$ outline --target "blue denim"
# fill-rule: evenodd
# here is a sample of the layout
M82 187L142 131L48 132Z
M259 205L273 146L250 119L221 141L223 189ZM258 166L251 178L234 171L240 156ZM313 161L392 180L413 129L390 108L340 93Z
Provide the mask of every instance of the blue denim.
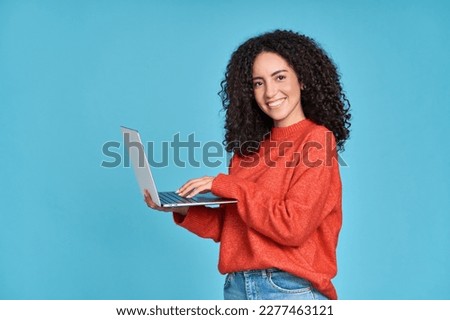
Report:
M278 269L266 269L262 270L254 270L227 274L224 286L224 299L227 300L328 300L328 298L316 290L309 281L298 277Z

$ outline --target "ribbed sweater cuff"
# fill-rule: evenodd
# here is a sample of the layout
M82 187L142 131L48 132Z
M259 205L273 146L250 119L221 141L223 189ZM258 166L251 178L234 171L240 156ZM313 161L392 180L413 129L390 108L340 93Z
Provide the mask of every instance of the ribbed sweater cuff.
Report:
M239 193L239 187L238 183L234 177L230 175L224 174L219 174L213 181L211 191L216 195L221 197L232 198L237 198L237 197Z
M204 224L204 220L202 217L204 213L204 208L200 206L193 206L195 207L190 207L186 216L184 216L178 213L173 212L173 218L175 223L180 226L188 229L192 231L201 230L203 229Z

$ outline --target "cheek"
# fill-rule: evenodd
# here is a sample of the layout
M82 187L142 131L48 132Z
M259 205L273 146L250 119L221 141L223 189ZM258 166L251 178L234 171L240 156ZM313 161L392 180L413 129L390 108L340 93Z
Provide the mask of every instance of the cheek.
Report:
M295 84L288 85L290 86L286 88L286 92L287 92L289 96L295 100L300 99L301 90L299 85Z
M259 91L261 90L254 90L253 93L254 93L254 97L258 105L261 106L263 103L263 96L261 92Z

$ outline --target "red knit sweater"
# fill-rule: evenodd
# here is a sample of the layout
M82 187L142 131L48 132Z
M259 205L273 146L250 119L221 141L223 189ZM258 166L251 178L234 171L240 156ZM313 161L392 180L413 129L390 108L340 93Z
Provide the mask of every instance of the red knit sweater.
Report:
M175 222L201 237L210 238L220 243L219 270L222 274L255 269L277 268L309 280L315 288L331 299L337 299L337 294L331 280L337 273L336 248L342 221L342 189L333 134L324 127L305 119L288 127L273 128L270 137L263 141L258 152L249 157L233 156L228 176L220 173L212 182L212 192L219 196L238 199L238 204L224 205L219 208L191 207L186 216L174 214Z

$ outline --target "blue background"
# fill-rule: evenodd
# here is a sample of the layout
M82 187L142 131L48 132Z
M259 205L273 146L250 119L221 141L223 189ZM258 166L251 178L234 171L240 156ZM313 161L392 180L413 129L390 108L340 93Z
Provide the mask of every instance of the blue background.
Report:
M247 38L276 28L292 29L312 36L330 53L341 71L344 88L352 104L353 114L352 135L342 156L348 166L341 169L344 188L344 222L339 245L339 271L335 283L341 299L450 299L450 201L450 144L448 140L450 105L450 6L447 1L286 1L22 1L0 1L0 299L222 299L223 276L217 272L218 245L209 240L201 239L174 224L170 215L151 211L145 206L130 168L104 168L101 162L114 160L102 153L102 146L109 141L121 141L120 124L139 128L144 140L169 141L178 132L184 141L191 132L202 143L223 140L223 116L218 91L230 53ZM226 171L224 164L217 168L181 168L173 165L154 171L160 190L175 189L189 178Z

